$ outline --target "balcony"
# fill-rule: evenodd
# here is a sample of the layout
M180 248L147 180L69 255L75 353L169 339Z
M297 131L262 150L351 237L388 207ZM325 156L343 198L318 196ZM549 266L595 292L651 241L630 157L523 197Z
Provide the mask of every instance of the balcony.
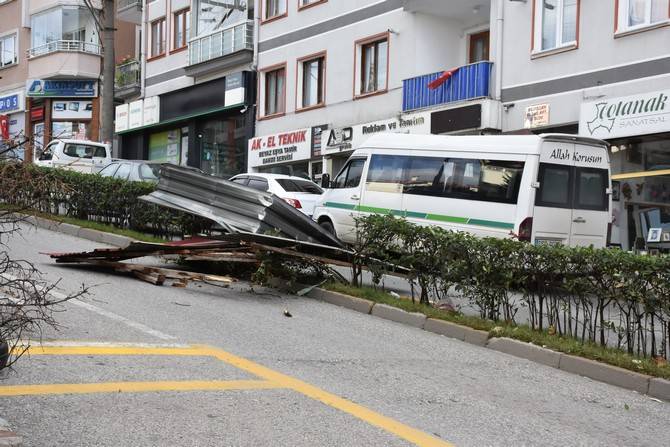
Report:
M56 40L27 50L28 68L28 77L39 79L68 76L69 77L96 78L100 77L100 70L102 50L100 45L81 41L67 40Z
M139 61L133 60L116 66L115 73L115 97L121 99L128 98L139 94L141 85L141 67Z
M122 21L127 22L133 23L139 25L141 24L142 16L142 1L138 0L117 0L117 18Z
M186 70L189 76L202 75L213 71L222 70L245 63L251 63L253 54L253 21L247 21L219 30L204 36L199 36L189 41L189 66Z
M407 111L436 106L449 103L490 97L490 82L493 63L484 61L459 67L457 71L445 82L435 89L429 89L428 84L438 78L443 72L439 72L415 77L403 81L403 111Z

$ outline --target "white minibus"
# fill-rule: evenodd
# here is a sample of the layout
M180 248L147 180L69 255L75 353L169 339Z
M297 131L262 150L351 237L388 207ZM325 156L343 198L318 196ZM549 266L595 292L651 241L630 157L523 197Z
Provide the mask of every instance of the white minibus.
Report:
M323 227L348 243L356 243L355 217L371 213L384 213L403 217L411 222L422 225L437 225L447 229L469 232L477 236L512 237L538 244L564 244L572 246L606 247L611 219L611 187L608 144L600 140L571 135L555 134L511 136L450 136L395 134L388 133L370 137L353 153L317 203L313 217Z

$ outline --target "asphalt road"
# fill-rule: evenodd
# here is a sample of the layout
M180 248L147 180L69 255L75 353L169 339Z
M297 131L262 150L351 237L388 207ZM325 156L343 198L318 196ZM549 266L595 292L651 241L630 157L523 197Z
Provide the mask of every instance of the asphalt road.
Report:
M524 360L306 298L297 298L239 283L228 289L193 284L184 289L151 285L132 278L53 264L42 252L76 251L94 248L94 243L44 230L25 229L22 237L8 241L13 257L34 260L52 283L58 280L61 292L73 291L83 284L94 286L87 300L65 304L57 316L61 329L44 331L45 348L36 350L0 382L0 417L7 419L31 446L277 446L530 445L655 445L666 444L670 404ZM294 317L282 315L287 307Z

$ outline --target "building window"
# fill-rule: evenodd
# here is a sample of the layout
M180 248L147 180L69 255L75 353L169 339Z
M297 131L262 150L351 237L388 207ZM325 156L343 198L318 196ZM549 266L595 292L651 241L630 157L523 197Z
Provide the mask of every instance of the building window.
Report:
M545 51L567 46L577 45L577 38L578 0L535 0L535 25L534 48L540 51Z
M302 79L302 87L300 92L301 96L299 103L303 109L323 104L324 100L325 80L325 56L320 56L299 62L299 68Z
M156 57L165 54L165 33L166 21L164 17L151 23L151 46L150 57Z
M250 14L253 18L253 1L247 1L248 7L243 6L243 2L237 1L205 0L196 0L194 3L194 10L197 14L196 21L196 36L209 34L217 30L227 28L248 19Z
M388 39L384 38L376 41L364 43L360 45L360 87L357 92L362 95L379 91L383 91L387 89L388 55Z
M11 35L5 36L0 38L0 67L4 67L18 63L17 62L17 56L16 33Z
M328 0L299 0L298 5L298 9L303 9L317 4L324 3Z
M287 0L264 0L265 4L264 15L264 20L267 20L287 14Z
M34 56L54 51L82 51L99 53L99 48L95 34L95 22L89 10L83 7L64 6L48 10L31 16L31 49L30 54Z
M618 26L618 31L624 31L651 26L666 21L670 19L670 0L619 0L618 7L619 15L617 22Z
M184 9L174 14L173 27L173 49L179 49L183 48L187 46L189 32L190 22L190 9Z
M265 98L264 115L267 116L283 113L285 112L285 82L286 72L285 68L281 68L271 71L267 71L264 76L265 80Z

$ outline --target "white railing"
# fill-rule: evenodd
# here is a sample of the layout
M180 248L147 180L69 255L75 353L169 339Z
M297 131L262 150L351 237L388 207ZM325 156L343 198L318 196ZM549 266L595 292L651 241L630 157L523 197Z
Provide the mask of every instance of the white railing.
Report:
M30 58L55 52L83 52L98 55L102 55L102 50L101 46L97 44L74 40L56 40L27 50L27 56Z
M216 31L206 36L199 36L189 41L189 64L193 65L204 62L230 54L244 49L253 50L253 21L246 21L241 23L222 29Z
M141 69L139 61L131 61L116 66L115 71L115 88L120 90L121 89L136 87L140 86L141 78Z

